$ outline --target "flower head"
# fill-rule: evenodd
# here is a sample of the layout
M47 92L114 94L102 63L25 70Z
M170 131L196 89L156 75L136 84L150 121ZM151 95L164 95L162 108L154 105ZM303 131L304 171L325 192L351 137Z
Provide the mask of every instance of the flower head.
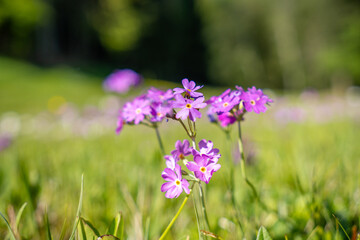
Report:
M123 117L127 123L134 121L134 124L138 124L142 121L144 120L145 116L150 114L151 110L150 106L149 105L149 101L143 98L145 97L141 96L139 97L134 99L133 102L127 102L124 107L123 110L123 114L122 112Z
M121 70L116 70L106 78L103 84L104 89L108 91L120 93L124 93L128 92L130 88L138 85L142 82L142 78L139 74L132 70L128 69L125 69Z
M164 158L167 161L165 162L168 169L169 167L171 170L175 170L176 163L180 160L179 159L177 156L171 155L165 155Z
M165 106L159 103L154 103L151 107L151 114L152 116L151 121L154 122L159 122L163 120L168 114L172 112L172 109L169 107L165 105Z
M189 116L190 120L195 122L197 118L201 118L202 115L198 109L205 108L207 104L205 103L204 102L204 98L200 97L195 100L187 99L182 96L182 95L179 94L175 96L175 100L172 105L176 108L183 108L176 114L176 118L184 120Z
M166 102L174 97L173 92L171 89L166 90L168 91L163 91L158 89L154 87L153 87L148 90L147 96L152 102L159 103L166 103Z
M219 149L215 148L213 148L213 142L209 140L210 141L207 141L204 139L200 141L198 145L199 145L199 151L198 151L195 149L192 150L192 154L195 156L197 155L209 157L211 161L215 162L219 161L218 160L221 156L219 153Z
M162 174L162 176L166 182L167 183L162 184L161 189L162 192L166 192L165 195L166 198L177 198L184 190L186 194L190 193L188 181L186 179L182 179L181 171L181 167L180 166L176 164L174 170L173 170L169 168L165 168Z
M194 161L191 161L186 164L187 168L194 173L196 177L208 184L214 172L218 171L221 167L221 165L209 159L211 158L205 155L197 155L194 157Z
M265 95L263 94L262 90L251 87L253 88L249 88L247 92L245 92L243 99L243 103L246 111L250 112L253 111L256 113L264 112L266 111L266 107L265 105L270 102L272 102L272 100Z
M194 92L201 88L204 86L196 86L196 84L194 81L190 81L186 78L182 80L182 83L184 88L174 88L174 94L180 94L184 92L189 96L195 98L203 96L203 94L202 93Z
M182 143L180 140L178 140L175 145L175 148L177 148L170 153L175 156L177 156L180 160L184 159L184 158L192 153L189 141L184 139Z

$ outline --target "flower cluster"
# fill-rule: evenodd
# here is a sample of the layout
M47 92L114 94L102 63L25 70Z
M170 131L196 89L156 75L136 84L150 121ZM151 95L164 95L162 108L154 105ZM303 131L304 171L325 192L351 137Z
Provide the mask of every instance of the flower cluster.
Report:
M212 141L201 140L198 145L199 150L190 146L189 140L180 141L180 140L175 143L175 150L172 151L171 154L164 157L166 161L166 167L162 173L162 176L166 182L161 187L161 191L165 192L165 197L170 198L177 198L184 190L186 194L190 194L189 185L189 181L202 181L208 184L213 175L213 173L219 170L221 166L218 161L221 156L218 149L214 148ZM180 164L181 164L191 172L187 172L181 168ZM194 161L190 161L185 158L187 156L192 157ZM183 178L183 175L188 178L188 179Z
M264 94L261 90L254 87L248 89L248 91L244 91L242 87L236 86L236 90L228 89L218 96L214 96L210 98L207 102L210 106L208 112L209 119L213 122L219 122L222 127L225 127L238 121L242 120L243 116L246 112L254 112L258 114L266 111L266 104L273 102L268 96Z
M187 79L182 79L183 88L167 89L169 90L164 91L154 88L150 88L146 94L137 97L132 101L125 104L119 115L117 131L118 134L122 129L124 124L133 124L137 125L141 123L154 127L155 127L157 122L161 122L166 117L176 120L184 120L188 118L195 123L196 118L201 118L201 114L199 110L207 105L204 101L203 93L195 92L203 86L196 86L195 82ZM181 108L178 112L174 109Z
M122 70L116 70L106 78L103 84L104 89L107 91L121 93L125 93L129 91L131 87L134 87L140 85L142 81L142 77L139 74L132 70L128 69L124 69Z

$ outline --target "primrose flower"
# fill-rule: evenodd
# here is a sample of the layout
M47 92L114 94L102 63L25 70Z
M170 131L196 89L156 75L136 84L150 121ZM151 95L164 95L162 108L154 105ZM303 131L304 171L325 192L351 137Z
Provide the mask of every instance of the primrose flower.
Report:
M175 96L175 100L172 105L176 108L183 108L176 114L176 118L184 120L189 116L190 120L195 122L197 118L201 118L202 115L198 109L205 108L207 104L205 103L204 102L204 97L200 97L193 101L194 100L189 99L185 99L182 95L179 94Z
M194 81L190 81L186 78L182 80L182 83L184 88L174 88L174 94L180 94L184 92L187 93L185 94L194 98L197 98L203 96L203 94L202 93L194 92L201 88L204 86L196 86L196 84Z
M138 124L142 121L144 120L145 116L150 114L151 110L150 106L149 105L149 101L143 98L145 97L141 96L139 97L134 99L133 102L127 102L124 107L122 115L126 122L130 122L134 121L134 124Z
M194 161L189 161L186 165L188 169L194 173L196 177L208 184L214 172L218 171L221 167L221 165L213 161L211 161L209 157L205 155L201 156L202 155L197 155L194 157Z
M267 96L263 94L262 90L251 87L253 88L249 88L247 92L244 94L243 101L244 106L246 111L250 112L253 111L258 114L258 113L267 111L266 110L266 106L264 105L268 103L273 101L267 97Z
M175 157L177 156L171 155L165 155L164 158L166 160L165 164L166 163L167 168L170 168L171 170L175 170L176 163L179 161L179 158Z
M238 120L237 119L234 114L229 112L224 112L226 113L223 113L218 116L218 120L219 120L221 126L224 127L225 127L234 123Z
M234 97L233 97L229 95L225 95L223 98L219 98L216 102L213 103L213 107L215 112L220 113L229 112L235 105L239 104L240 100L240 98L236 96Z
M185 139L182 143L179 139L176 143L175 146L176 149L171 152L172 155L176 156L180 159L182 160L186 158L184 157L187 156L191 154L192 153L189 141Z
M207 141L204 139L200 141L198 145L199 145L199 151L198 151L195 149L192 150L192 154L195 156L198 155L202 156L206 156L210 158L213 162L217 162L218 160L221 156L219 153L219 149L215 148L213 148L213 142L209 140L210 141Z
M172 112L172 110L171 108L167 106L163 106L162 104L156 103L151 106L151 114L152 116L151 121L154 122L159 122L163 120L167 115L168 114Z
M168 182L162 184L161 189L162 192L166 192L165 195L166 198L177 198L184 190L186 194L190 193L188 181L186 179L182 179L181 171L181 167L180 166L176 164L175 167L174 172L173 170L169 168L165 168L162 174L163 179Z
M125 69L121 70L116 70L106 78L103 84L104 89L108 91L120 93L124 93L128 92L131 87L137 86L142 82L142 78L139 74L132 70L128 69Z

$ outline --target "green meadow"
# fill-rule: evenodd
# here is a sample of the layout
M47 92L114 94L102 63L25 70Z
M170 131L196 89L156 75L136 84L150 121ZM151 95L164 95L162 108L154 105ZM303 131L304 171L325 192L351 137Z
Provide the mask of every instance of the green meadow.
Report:
M4 220L0 220L0 239L41 239L97 239L100 235L111 234L121 239L158 239L180 206L185 194L176 199L166 199L160 188L164 181L161 176L165 163L160 151L154 130L145 126L125 126L120 135L115 134L117 112L122 104L153 85L160 88L172 88L178 85L161 81L146 79L143 87L123 96L105 93L101 87L102 79L79 69L63 66L44 68L0 57L0 134L8 136L11 143L0 151L0 210L13 230L13 236ZM359 139L360 133L359 96L328 92L282 94L268 91L274 102L264 114L247 113L241 127L247 160L245 172L259 194L257 199L242 177L237 150L237 126L232 126L229 139L217 125L208 122L205 110L201 120L197 122L197 141L203 139L212 140L222 155L219 162L222 166L205 188L207 208L211 232L225 239L255 239L261 226L265 227L272 239L359 239L360 205L360 154ZM198 235L193 203L191 198L186 205L165 239L197 239ZM162 122L160 130L166 153L170 154L177 140L187 139L185 132L177 123L170 120ZM229 177L232 168L234 172L234 188L235 200L244 234L235 219L235 211L231 199ZM220 93L225 89L203 86L205 99ZM82 206L78 209L80 194ZM84 189L81 194L82 177Z

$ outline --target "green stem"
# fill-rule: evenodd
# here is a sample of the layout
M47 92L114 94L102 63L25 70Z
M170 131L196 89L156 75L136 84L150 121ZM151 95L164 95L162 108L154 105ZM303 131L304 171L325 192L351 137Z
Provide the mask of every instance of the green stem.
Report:
M159 131L157 126L154 126L156 133L157 138L161 152L164 157L165 153L165 152L163 144L161 138Z
M199 187L199 192L201 199L202 211L205 219L206 227L209 229L206 229L211 231L209 222L207 213L206 208L205 201L205 197L201 183L201 182L198 183Z
M238 144L241 157L241 161L240 159L241 165L241 170L242 176L247 185L251 188L251 189L255 198L260 205L263 209L267 210L267 208L265 204L260 200L258 193L255 187L252 182L248 179L246 175L245 164L245 158L242 141L241 130L240 121L237 122L238 126Z
M230 187L231 201L233 208L235 212L235 218L238 225L243 235L244 235L244 231L240 218L240 212L236 204L235 193L234 173L234 162L232 161L231 154L231 147L229 149L229 151L230 153L228 157L229 161L231 162L229 166L231 165L230 170ZM224 131L225 135L226 133L226 138L228 142L228 146L230 146L231 146L231 142L230 132L228 131Z
M166 235L169 231L172 226L180 214L185 205L189 198L192 192L192 189L190 189L190 193L187 195L186 196L181 205L179 209L167 227L163 233L160 237L159 240L160 240L164 239Z

